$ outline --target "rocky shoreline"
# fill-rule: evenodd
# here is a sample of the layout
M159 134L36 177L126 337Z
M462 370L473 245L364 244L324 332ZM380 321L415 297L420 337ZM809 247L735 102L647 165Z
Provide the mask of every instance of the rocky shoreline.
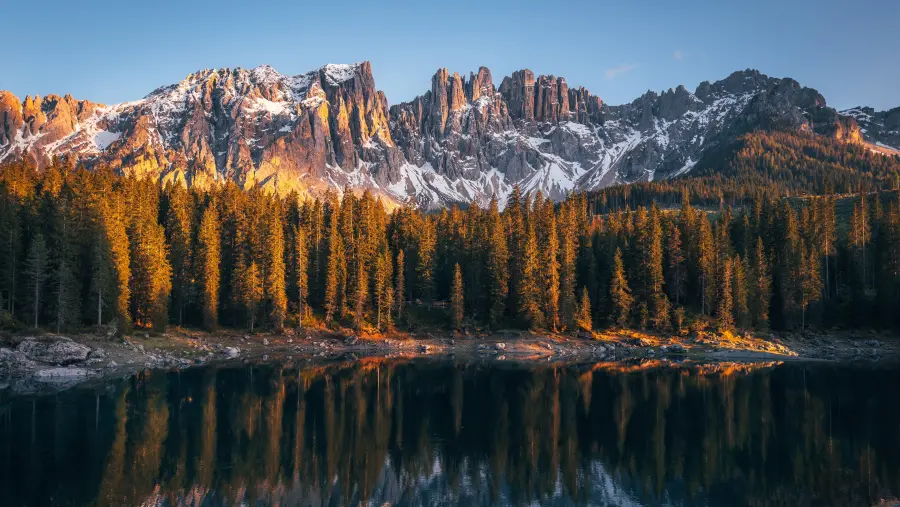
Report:
M401 357L436 356L478 361L584 363L654 359L675 364L687 360L707 362L836 361L879 361L900 357L900 341L893 338L852 335L802 333L764 339L708 333L695 333L687 337L662 337L624 330L573 337L568 335L542 335L515 331L469 335L437 333L367 337L321 330L249 335L234 332L208 333L177 329L160 336L145 334L117 337L112 333L79 335L72 337L54 335L14 337L0 343L0 389L20 393L57 391L91 380L128 377L146 369L183 369L209 364L222 364L238 361L293 361L324 362L336 360L354 360L365 357Z

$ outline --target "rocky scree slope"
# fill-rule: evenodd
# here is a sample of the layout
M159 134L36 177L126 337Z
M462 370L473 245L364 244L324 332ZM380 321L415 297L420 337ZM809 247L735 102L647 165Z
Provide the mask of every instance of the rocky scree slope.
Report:
M119 172L206 187L228 179L244 187L257 185L280 192L319 195L327 189L369 189L392 204L412 203L425 208L473 202L483 205L496 195L502 204L516 183L525 193L538 191L557 200L574 190L590 190L614 184L668 178L688 174L709 149L752 129L778 129L826 135L851 142L862 142L866 131L859 128L856 113L843 115L828 107L823 96L791 79L774 79L752 70L737 72L722 81L701 83L693 93L681 86L661 93L648 92L629 104L610 106L583 87L569 87L564 78L517 71L495 84L490 70L483 67L465 78L441 68L432 78L430 90L415 99L389 107L385 95L377 90L369 61L351 65L329 65L299 76L284 76L270 67L203 70L177 84L160 88L140 100L109 106L53 95L20 99L8 92L0 92L0 163L24 159L41 169L57 156L91 167L108 167ZM887 145L900 146L889 114L866 123L869 134L878 122L880 139Z

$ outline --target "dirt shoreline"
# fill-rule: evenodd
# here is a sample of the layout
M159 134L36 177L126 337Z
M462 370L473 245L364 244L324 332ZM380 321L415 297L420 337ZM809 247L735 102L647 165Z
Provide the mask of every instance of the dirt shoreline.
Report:
M0 342L0 390L23 393L61 390L89 381L126 377L146 369L183 369L201 365L245 361L302 361L311 363L377 357L383 358L444 357L474 361L500 361L554 363L600 363L651 360L661 364L680 364L685 361L712 363L724 362L741 363L795 361L876 361L900 358L900 338L871 333L791 334L766 338L709 333L694 333L689 336L661 336L627 330L618 330L579 336L510 331L469 335L439 331L390 335L360 336L318 329L249 335L238 331L212 333L174 328L161 335L139 333L124 337L113 336L113 332L67 336L52 335L7 337Z

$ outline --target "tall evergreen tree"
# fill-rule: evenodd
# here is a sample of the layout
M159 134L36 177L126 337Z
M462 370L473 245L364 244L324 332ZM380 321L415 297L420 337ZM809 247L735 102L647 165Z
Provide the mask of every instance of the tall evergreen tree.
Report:
M540 247L540 262L538 262L538 279L542 287L542 307L545 325L554 332L557 328L559 323L560 278L559 273L559 243L557 227L552 202L547 200L543 207L542 227L545 238L543 243Z
M462 328L464 315L464 294L462 273L458 262L454 268L454 273L453 282L451 290L451 324L454 330L458 330Z
M628 325L633 299L626 278L623 260L621 250L617 248L613 263L613 272L610 283L610 300L612 304L612 320L620 327L624 327Z
M574 210L569 206L565 204L560 208L558 221L560 248L559 256L560 262L560 295L559 299L560 313L560 323L563 328L571 329L574 324L575 313L577 309L575 292L576 282L576 236Z
M591 305L589 297L589 293L587 287L583 287L582 293L577 316L576 319L576 324L580 330L591 331L593 326L592 322Z
M36 233L32 240L26 260L26 268L25 273L28 278L30 293L30 298L32 306L33 327L38 329L42 307L42 298L45 288L45 284L48 274L48 251L45 239L42 233Z
M167 242L169 246L169 262L172 268L172 300L177 323L181 326L184 322L184 313L194 294L194 288L192 276L192 226L192 211L193 205L188 191L181 184L173 184L168 189L168 206L165 223Z
M757 238L756 246L752 253L752 267L751 271L752 282L751 286L749 308L752 325L761 329L767 329L769 321L769 308L771 300L771 277L769 265L762 238Z
M196 277L200 290L203 325L207 330L212 331L218 327L218 310L219 304L221 252L219 216L214 206L210 205L204 211L200 223L197 240L197 266Z
M309 271L308 266L309 262L308 243L307 236L303 228L299 227L295 227L293 236L294 240L294 282L297 293L298 301L298 327L302 328L304 315L307 309L307 303L309 296L309 279L308 275Z
M401 249L397 252L395 270L395 279L394 296L395 300L394 304L395 308L395 313L398 319L402 319L406 299L405 296L405 291L404 274L406 265L405 264L404 251Z
M716 308L716 316L718 324L721 329L731 329L734 324L734 315L732 282L733 272L733 264L731 259L726 257L720 263L720 267L718 275L718 300Z
M508 294L509 275L508 270L508 253L505 226L498 210L497 201L494 197L491 201L488 213L488 251L486 268L489 280L488 297L488 312L490 325L495 328L503 322Z

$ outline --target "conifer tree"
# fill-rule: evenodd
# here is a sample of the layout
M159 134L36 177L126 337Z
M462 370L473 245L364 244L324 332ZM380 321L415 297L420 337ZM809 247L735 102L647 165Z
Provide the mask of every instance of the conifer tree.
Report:
M818 256L812 249L808 249L804 252L801 252L800 277L799 291L800 293L801 318L801 327L806 328L806 310L810 304L818 299L821 293L822 287Z
M90 259L90 292L92 299L92 308L96 308L96 326L102 326L104 322L104 309L110 306L113 302L113 296L115 289L112 262L108 255L105 240L98 232L92 241Z
M768 260L766 254L762 238L757 238L756 246L752 253L752 267L751 271L752 281L750 295L749 309L752 323L757 328L764 329L768 327L769 316L769 308L771 297L771 277Z
M419 233L418 243L416 251L417 255L416 260L417 292L418 297L425 301L429 301L433 298L434 288L434 259L436 244L436 234L434 228L434 223L425 216L422 221L422 227Z
M395 308L395 313L398 320L402 318L406 299L405 298L405 286L404 282L405 264L404 252L401 248L396 255L394 296L395 300L394 304Z
M588 290L587 287L583 287L582 293L577 316L576 319L576 324L580 330L591 331L593 326L592 322L591 307Z
M385 247L377 254L374 275L374 291L376 315L376 325L378 329L386 329L390 327L391 323L391 307L394 303L393 298L393 292L391 276L391 256L389 250Z
M268 307L270 323L275 330L282 330L287 312L287 303L285 265L285 251L284 228L282 223L281 208L277 202L274 206L267 206L263 220L263 239L261 268L263 272L261 275L264 282L264 297Z
M628 323L633 299L626 278L621 249L617 249L613 263L613 272L610 283L610 300L612 304L612 317L614 322L620 327L625 327Z
M241 291L243 301L242 301L247 313L249 332L253 332L261 303L264 297L263 279L262 279L258 265L255 261L251 261L245 270L246 274L243 278L243 282L244 286Z
M454 268L454 274L451 292L451 324L454 330L458 330L462 328L464 315L464 294L462 273L458 262Z
M713 240L711 227L708 218L704 216L699 216L698 258L699 270L698 268L701 303L701 312L707 316L714 306L716 297L716 266L715 262L716 250Z
M559 258L560 262L560 295L559 299L561 327L569 329L573 326L576 310L576 298L575 294L576 280L576 237L574 213L570 205L564 204L560 209L558 222L560 246Z
M294 268L293 270L295 278L294 282L298 297L298 327L303 328L303 318L307 308L307 303L309 296L309 290L308 267L309 259L307 237L303 228L295 226L293 237L294 237Z
M48 264L48 251L45 239L42 233L36 233L31 243L26 261L26 268L25 273L28 278L30 291L30 297L32 305L33 327L38 329L40 320L40 316L42 308L42 296L44 292L44 287L47 276Z
M210 205L204 210L200 223L197 240L197 273L196 277L199 285L203 324L204 328L213 332L218 326L219 293L221 280L220 270L221 258L220 229L219 216L214 206Z
M521 322L532 328L539 327L542 323L542 316L537 275L538 277L539 271L538 263L539 257L534 223L530 222L527 226L524 247L521 257L518 261L519 269L519 288L517 313Z
M129 238L131 245L131 290L133 314L136 321L152 328L158 332L164 330L168 320L168 303L171 286L171 268L168 262L168 251L163 227L157 224L153 218L139 214L134 220Z
M726 258L721 261L718 276L718 300L716 308L716 317L720 329L730 329L734 326L732 279L733 275L732 259Z
M542 287L541 294L543 295L542 306L545 325L554 332L557 328L559 323L559 300L560 296L559 259L558 254L559 244L557 227L552 202L547 200L543 208L543 220L542 227L545 237L544 242L541 246L540 261L538 265L538 279Z
M678 227L673 224L669 227L669 233L667 237L666 245L667 263L666 261L667 273L666 287L670 298L673 299L676 306L681 305L685 289L685 259L682 249L681 236L681 232Z
M168 193L169 199L165 225L167 241L169 248L169 261L172 268L172 300L178 324L183 325L185 309L193 297L194 289L191 275L192 271L192 212L189 192L182 185L176 184L169 187Z
M669 303L663 288L664 283L663 266L663 241L659 210L654 203L649 214L646 227L646 238L647 248L645 261L647 270L648 298L653 324L656 329L664 329L669 324Z
M488 251L486 268L489 280L488 289L488 312L490 325L495 328L501 324L504 318L508 293L509 276L508 271L508 255L506 233L502 217L499 213L497 201L494 197L491 201L488 213Z
M742 260L737 254L732 260L731 267L732 265L732 295L733 313L735 325L740 328L747 327L749 320L748 295L748 282L746 278L747 266L746 258Z
M124 203L120 194L115 193L100 202L98 207L99 223L99 241L102 245L94 260L92 275L95 290L100 291L100 287L105 286L106 266L110 266L112 278L111 286L112 292L108 297L113 303L113 317L116 321L118 330L123 333L129 330L132 322L129 310L129 305L131 298L131 254L129 240L127 234L127 220L124 209Z
M343 247L338 227L337 216L333 213L331 221L331 225L328 237L328 255L325 273L325 290L324 303L326 314L325 319L326 323L331 323L335 317L341 318L341 288L340 284L341 272L343 268Z

